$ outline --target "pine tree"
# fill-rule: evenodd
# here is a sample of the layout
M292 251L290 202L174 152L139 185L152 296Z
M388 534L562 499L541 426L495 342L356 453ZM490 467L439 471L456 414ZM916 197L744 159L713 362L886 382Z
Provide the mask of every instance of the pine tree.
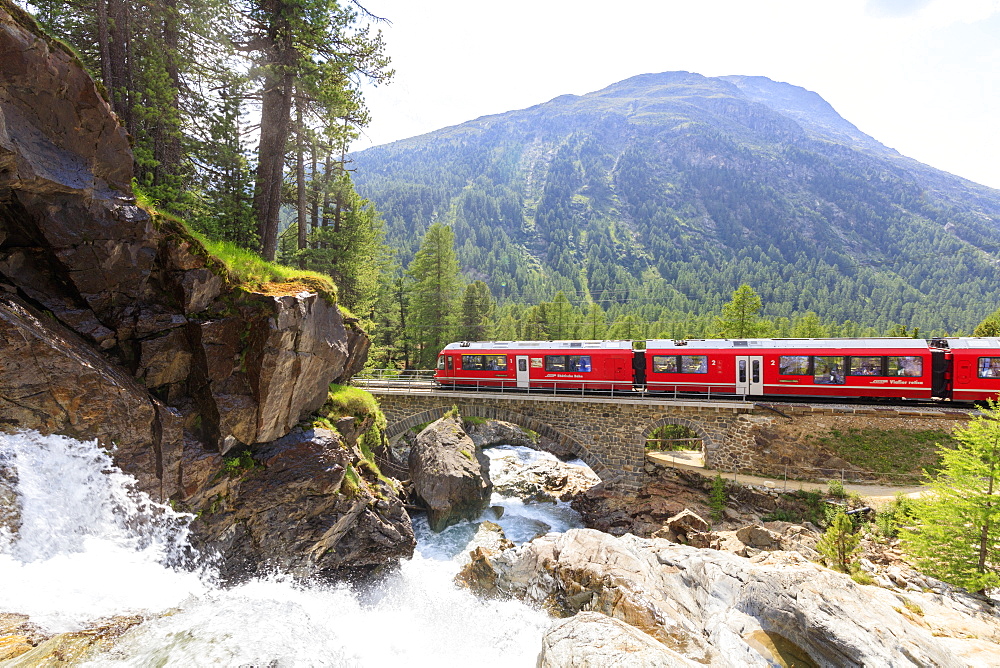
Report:
M1000 336L1000 308L982 321L974 330L974 335L978 337L996 337Z
M451 227L440 223L435 223L429 227L407 272L414 282L410 289L408 325L419 348L415 361L422 369L432 367L438 353L445 344L453 340L457 324L462 287L454 244L454 235Z
M553 340L562 340L574 338L575 328L576 312L561 289L556 293L555 297L547 310L548 319L550 323L549 334Z
M769 329L768 323L759 317L762 306L761 298L749 285L743 284L733 293L731 301L722 306L722 317L717 319L715 330L718 337L739 339L765 336Z
M354 190L348 173L344 171L337 180L336 198L337 206L336 215L330 220L323 216L324 223L307 235L307 248L298 252L297 257L302 267L331 275L337 285L340 303L360 315L367 315L377 299L383 277L388 273L388 265L391 252L385 243L384 222L370 201L361 198ZM302 217L308 226L306 216Z
M477 280L466 286L463 297L458 338L467 341L482 341L489 340L491 335L491 320L496 307L488 286L482 281Z
M823 338L828 336L828 332L819 319L816 313L809 310L806 314L796 320L792 330L792 336L796 338Z
M600 340L604 338L607 326L605 313L598 303L592 302L587 307L583 322L581 336L591 340Z
M860 537L855 534L853 525L849 517L843 512L838 512L830 523L826 531L817 543L816 549L823 557L829 567L844 573L851 573L851 562L859 549Z
M991 401L989 408L985 408L965 426L954 429L954 437L959 445L953 449L939 447L942 465L938 473L929 477L930 495L915 501L912 509L916 526L901 530L904 548L923 572L942 580L981 593L1000 586L1000 466L1000 405Z

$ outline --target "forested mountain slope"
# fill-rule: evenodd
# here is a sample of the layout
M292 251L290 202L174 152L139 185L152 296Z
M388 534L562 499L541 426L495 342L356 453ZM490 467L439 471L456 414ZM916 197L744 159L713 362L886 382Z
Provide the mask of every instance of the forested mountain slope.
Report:
M939 332L968 331L1000 303L997 259L1000 248L1000 193L908 159L855 128L814 92L761 77L706 77L684 71L636 76L584 96L565 95L531 108L486 117L352 155L358 190L385 214L390 241L406 265L430 222L443 221L454 226L459 259L468 278L485 280L498 298L532 303L550 299L560 288L576 303L594 300L608 310L621 303L653 322L664 311L698 313L716 311L740 283L749 283L761 295L767 316L790 316L812 310L829 319L851 320L881 329L897 322Z

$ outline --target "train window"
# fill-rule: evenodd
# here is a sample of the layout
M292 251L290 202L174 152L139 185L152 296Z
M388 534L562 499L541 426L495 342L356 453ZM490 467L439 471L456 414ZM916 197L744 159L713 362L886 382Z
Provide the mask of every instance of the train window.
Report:
M881 356L850 356L850 361L848 375L855 376L879 376L883 375L883 361Z
M527 363L526 359L518 359L518 371L523 372L527 371Z
M811 375L809 362L811 357L803 355L793 355L791 356L780 356L779 361L779 375Z
M443 356L439 356L437 360L437 369L440 370L444 370L445 368L445 357Z
M845 382L844 371L844 356L817 356L813 358L814 374L813 373L814 382L818 384L842 384Z
M918 356L891 356L887 358L887 375L896 376L919 377L923 375L922 368L922 358Z
M652 370L656 373L677 373L677 357L672 355L654 355L652 358Z
M979 357L977 366L979 378L1000 378L1000 357Z
M754 383L760 383L760 360L754 359L751 366L752 367L751 382Z
M453 359L450 355L446 357L446 366L448 370L453 370L454 366L454 361Z
M747 381L747 365L745 359L740 359L738 363L738 382L741 384L745 384Z
M545 369L549 371L589 372L592 371L591 356L587 355L547 355L545 358Z
M707 364L708 366L707 356L701 355L690 355L686 356L681 356L681 373L707 373Z
M505 371L507 367L507 360L505 355L462 355L462 370L498 370Z
M545 355L545 371L554 371L559 372L566 371L566 355Z

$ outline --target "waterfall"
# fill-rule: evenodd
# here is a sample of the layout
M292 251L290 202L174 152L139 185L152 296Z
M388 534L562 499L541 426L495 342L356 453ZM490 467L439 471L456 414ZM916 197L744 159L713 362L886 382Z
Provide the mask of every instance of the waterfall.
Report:
M0 433L0 476L15 492L14 510L8 509L6 526L0 527L0 611L30 614L32 621L51 633L78 629L91 620L108 615L163 610L179 604L187 596L200 594L208 586L200 574L178 569L187 548L187 526L192 516L177 513L135 490L135 480L121 472L95 441L83 442L60 436L42 436L34 431L10 435Z
M505 666L534 665L543 632L553 621L546 613L515 601L482 601L453 583L460 557L479 523L465 522L434 535L420 516L414 519L418 542L417 554L376 585L360 590L344 585L297 582L277 575L226 588L217 585L209 572L191 572L181 567L190 551L187 540L189 515L179 514L136 491L134 480L117 469L96 442L82 442L63 437L23 433L0 436L0 486L5 479L16 489L18 516L13 532L0 528L0 612L24 613L49 632L76 630L103 616L142 613L149 619L123 636L113 649L91 662L99 666L276 665L382 666L396 664ZM530 504L494 496L493 502L506 508L500 523L516 543L529 539L540 531L563 530L580 523L567 504ZM538 455L525 448L488 450L491 455L516 455L525 462Z

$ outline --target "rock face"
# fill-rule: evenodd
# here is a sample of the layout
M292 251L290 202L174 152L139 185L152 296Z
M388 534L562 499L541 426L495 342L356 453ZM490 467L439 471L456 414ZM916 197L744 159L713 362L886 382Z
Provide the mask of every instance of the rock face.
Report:
M419 434L410 450L409 464L413 493L418 502L427 509L431 530L439 531L464 519L475 520L488 507L492 490L490 481L488 460L463 430L460 418L446 416L431 424Z
M494 556L465 572L488 575L487 587L497 595L514 596L566 616L582 611L599 612L634 626L690 660L717 665L765 666L778 659L772 653L805 655L818 665L855 666L883 665L966 666L961 654L981 655L983 648L977 639L964 644L962 638L939 638L916 614L908 614L896 593L855 583L848 577L803 560L797 553L779 552L764 554L749 560L729 554L629 535L617 538L594 530L576 529L561 535L550 535ZM990 622L979 621L993 629L1000 628L996 613L978 613L991 615Z
M266 444L285 435L303 418L324 404L331 380L345 380L362 365L370 342L355 322L346 323L329 297L295 288L295 294L264 294L244 291L180 224L139 208L131 190L133 161L127 135L88 75L68 50L34 31L32 19L4 0L0 5L0 430L32 429L114 444L116 463L138 479L140 488L160 500L170 499L193 511L207 511L215 501L206 489L225 464L222 456L235 448L261 449L259 458L274 462L280 472L257 481L265 486L306 479L315 467L306 457L272 456ZM269 512L263 501L297 507L303 519L321 517L330 498L303 493L297 503L285 492L262 488L237 496L247 512ZM405 533L401 510L390 503L383 518ZM235 514L228 535L255 523ZM298 557L275 556L276 560L301 571ZM317 554L309 564L321 570L333 567ZM281 547L263 540L278 556L302 545ZM368 566L364 548L349 551ZM210 532L222 545L239 543ZM343 536L333 551L346 549ZM366 510L358 508L351 517L361 518Z
M582 612L567 619L561 620L546 631L537 663L538 668L654 668L693 667L701 665L669 649L649 635L618 619L594 612Z

